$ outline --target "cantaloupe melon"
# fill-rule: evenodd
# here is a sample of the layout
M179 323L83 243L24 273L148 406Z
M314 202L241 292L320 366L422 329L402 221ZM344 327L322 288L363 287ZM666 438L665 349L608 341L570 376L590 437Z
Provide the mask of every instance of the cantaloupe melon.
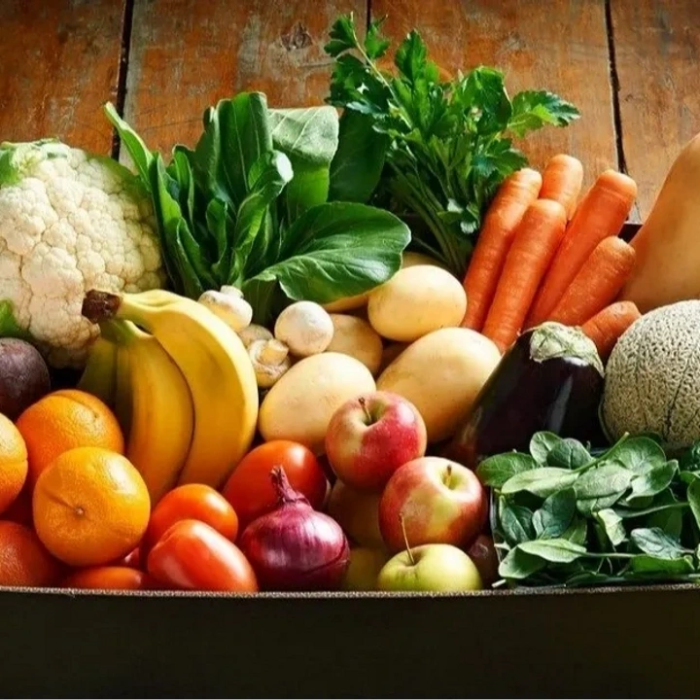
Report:
M685 448L700 439L700 300L680 302L659 308L641 317L618 340L608 361L601 415L605 428L611 439L617 440L626 432L631 434L650 432L660 435L669 449Z

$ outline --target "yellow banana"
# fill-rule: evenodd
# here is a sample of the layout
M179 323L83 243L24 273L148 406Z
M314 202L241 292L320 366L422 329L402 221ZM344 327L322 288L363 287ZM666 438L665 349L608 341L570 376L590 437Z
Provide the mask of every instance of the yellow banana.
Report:
M131 320L151 333L160 343L184 375L191 393L195 416L192 443L178 483L202 483L219 488L235 466L249 449L255 435L259 400L256 380L252 364L238 335L203 305L172 293L157 291L118 295L91 291L84 300L83 313L87 318L98 321L113 317Z
M100 399L112 409L114 405L116 382L116 357L117 347L103 336L99 336L91 346L85 368L78 383L77 388L93 395Z
M123 344L119 348L128 352L131 392L131 427L127 443L126 456L139 471L147 485L152 503L157 503L164 494L176 484L188 455L194 429L194 409L188 384L177 366L155 337L139 329L132 323L124 320L122 327Z
M131 369L131 362L128 348L119 343L116 346L116 381L114 402L114 406L113 410L121 427L126 442L130 434L132 418L132 407L133 401L132 392Z

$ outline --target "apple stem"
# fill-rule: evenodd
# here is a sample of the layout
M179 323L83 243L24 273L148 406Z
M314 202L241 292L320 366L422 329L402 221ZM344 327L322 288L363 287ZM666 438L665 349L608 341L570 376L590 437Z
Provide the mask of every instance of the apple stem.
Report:
M402 513L400 516L400 520L404 541L411 565L415 566L416 562L408 540L406 528L405 523L405 518Z
M365 397L360 397L358 400L365 414L367 420L370 425L373 421L372 415L367 406L367 402Z

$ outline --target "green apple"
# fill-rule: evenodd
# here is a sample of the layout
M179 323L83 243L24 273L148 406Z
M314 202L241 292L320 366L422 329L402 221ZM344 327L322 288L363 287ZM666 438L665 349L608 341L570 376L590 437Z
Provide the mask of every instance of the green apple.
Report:
M350 552L350 563L342 583L343 590L354 591L377 591L377 581L380 570L387 562L390 556L384 549L363 547L353 547Z
M381 570L378 577L378 589L384 591L459 592L481 590L483 587L481 577L475 564L467 554L455 546L446 544L425 544L401 552L390 559Z

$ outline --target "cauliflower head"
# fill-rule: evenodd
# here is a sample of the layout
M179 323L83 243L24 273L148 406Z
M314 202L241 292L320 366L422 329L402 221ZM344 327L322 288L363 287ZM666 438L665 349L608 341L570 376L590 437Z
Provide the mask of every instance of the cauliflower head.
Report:
M166 279L150 197L138 180L129 170L112 159L90 154L49 139L30 143L0 144L0 301L11 304L17 325L30 334L50 364L56 367L83 367L90 344L100 330L81 316L81 306L86 291L94 288L114 292L133 292L162 287Z

